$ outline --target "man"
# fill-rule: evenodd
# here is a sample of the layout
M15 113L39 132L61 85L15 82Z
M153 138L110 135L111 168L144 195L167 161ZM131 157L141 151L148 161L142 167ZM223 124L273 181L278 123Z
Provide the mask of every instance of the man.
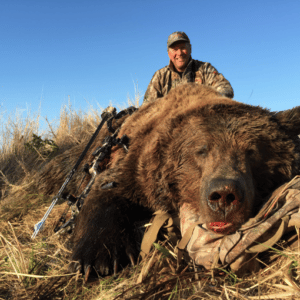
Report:
M223 95L230 98L233 98L234 92L228 80L209 63L192 59L191 54L191 45L188 36L183 32L176 31L170 35L167 42L168 51L168 55L170 59L169 65L157 71L152 78L145 94L143 103L151 102L168 94L171 88L173 88L183 83L190 82L195 82L199 84L203 84L214 88Z

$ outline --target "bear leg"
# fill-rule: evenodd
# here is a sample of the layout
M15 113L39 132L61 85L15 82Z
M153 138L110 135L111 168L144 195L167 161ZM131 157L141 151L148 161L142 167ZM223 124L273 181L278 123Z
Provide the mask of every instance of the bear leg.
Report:
M74 273L79 267L86 275L86 280L89 274L92 267L101 275L116 274L119 267L123 268L130 263L133 265L137 259L143 234L143 230L140 225L149 221L151 214L148 210L125 199L114 196L112 192L104 192L96 198L88 198L84 204L76 222L75 230L73 239L74 245L72 257L72 261L78 261L71 264L71 269Z

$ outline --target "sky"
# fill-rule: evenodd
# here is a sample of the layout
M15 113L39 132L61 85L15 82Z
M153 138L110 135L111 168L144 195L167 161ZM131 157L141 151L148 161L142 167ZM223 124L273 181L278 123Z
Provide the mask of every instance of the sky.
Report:
M209 62L230 81L235 93L234 99L252 105L258 105L277 111L288 109L300 104L299 82L300 58L300 0L254 0L250 1L158 0L112 0L108 1L98 0L0 0L0 118L0 122L5 122L7 115L13 114L17 111L23 113L39 111L42 118L53 120L58 119L61 107L70 101L74 109L86 111L91 107L104 108L111 104L118 107L128 107L127 97L134 98L136 88L143 96L154 73L169 63L167 52L167 38L173 31L183 31L189 36L192 46L192 57L197 60Z

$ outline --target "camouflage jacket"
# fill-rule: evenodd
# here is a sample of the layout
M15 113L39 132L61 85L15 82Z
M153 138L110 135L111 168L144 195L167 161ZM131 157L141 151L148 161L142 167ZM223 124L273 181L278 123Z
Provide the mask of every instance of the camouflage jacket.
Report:
M214 87L216 90L226 97L233 98L234 94L232 87L228 80L220 73L209 63L191 59L182 75L175 71L174 72L174 67L172 62L170 61L169 65L157 71L152 78L144 96L143 104L147 102L151 102L168 94L171 89L183 83L190 82L194 82L205 85Z

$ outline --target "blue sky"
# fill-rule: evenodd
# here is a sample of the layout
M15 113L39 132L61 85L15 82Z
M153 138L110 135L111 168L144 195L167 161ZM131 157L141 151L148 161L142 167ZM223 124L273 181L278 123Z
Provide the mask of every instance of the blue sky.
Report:
M89 105L105 108L110 102L114 105L127 106L127 96L134 97L134 83L138 85L140 92L144 93L154 72L168 64L166 41L169 34L177 30L186 32L192 42L192 58L204 61L208 61L231 82L235 92L235 99L249 104L258 105L278 111L300 105L299 81L300 57L300 1L255 0L249 1L157 0L145 1L129 0L125 1L65 0L1 0L0 5L0 116L11 114L16 110L37 112L40 106L42 116L51 120L58 118L62 105L67 104L69 96L74 109L88 110Z

